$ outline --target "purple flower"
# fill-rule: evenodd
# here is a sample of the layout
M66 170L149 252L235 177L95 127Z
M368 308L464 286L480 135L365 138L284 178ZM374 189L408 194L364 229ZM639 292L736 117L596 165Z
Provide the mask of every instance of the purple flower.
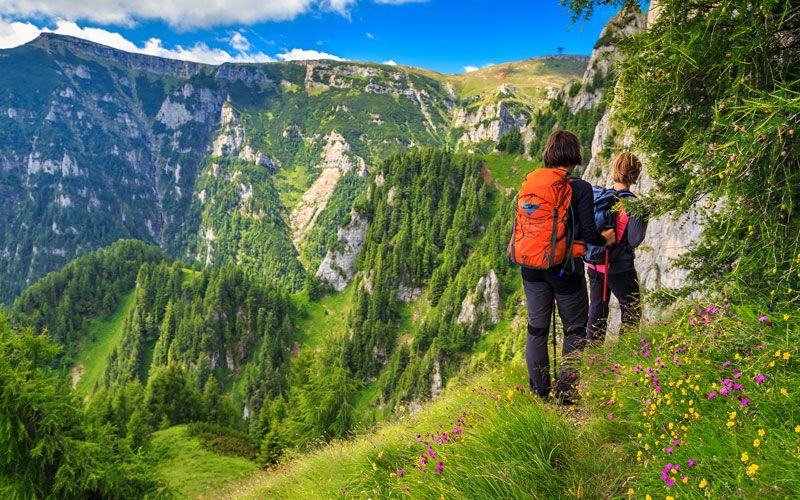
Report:
M750 401L750 399L748 398L744 398L741 402L741 406L743 407L748 405Z
M399 469L396 474L398 477L402 477L404 475L404 471L403 469Z
M742 375L742 373L740 372L735 374L734 375L734 379L739 379Z
M667 481L669 478L668 473L666 472L662 472L661 477L661 478L663 481Z
M716 393L713 391L712 391L708 394L708 398L710 399L714 399L716 397Z
M614 419L614 415L615 414L611 413L607 415L607 419L609 420L613 420Z
M765 376L763 374L759 374L755 379L756 384L757 383L761 383L765 380Z
M760 322L765 322L769 319L765 316L761 316L758 320Z
M673 443L674 446L680 446L680 440L674 440Z
M691 467L695 466L695 462L694 459L689 459L688 463L687 461L687 466L690 467Z
M674 479L670 478L667 481L668 486L672 487L676 484L675 483Z
M672 454L673 452L673 448L671 447L667 448L665 450L666 455L667 454Z
M429 448L427 452L428 454L431 458L435 458L436 456L436 455L435 451L431 448Z
M441 474L444 468L444 465L442 461L438 461L437 464L436 472L437 474Z
M426 471L426 468L423 466L419 466L418 469L423 473L427 472Z
M731 364L730 360L728 360L724 362L722 366L725 367L729 366Z

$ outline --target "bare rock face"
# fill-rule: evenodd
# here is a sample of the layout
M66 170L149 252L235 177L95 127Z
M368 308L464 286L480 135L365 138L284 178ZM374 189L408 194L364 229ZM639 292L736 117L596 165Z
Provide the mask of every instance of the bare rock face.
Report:
M607 78L614 64L620 60L618 45L619 41L625 37L641 32L646 27L646 17L635 3L622 8L605 26L593 51L586 71L581 82L581 88L574 97L566 96L566 102L572 112L575 113L583 109L592 109L599 104L604 95L606 86L602 84Z
M636 266L643 289L652 291L663 287L672 288L681 286L687 277L686 271L674 267L673 260L686 252L690 244L698 238L702 230L702 222L696 210L680 214L663 216L649 221L646 237L643 243L636 251ZM611 186L613 182L612 164L616 156L623 151L631 151L643 161L643 172L637 185L631 187L636 194L644 194L658 188L648 171L648 157L637 153L632 132L622 128L614 119L615 108L612 104L608 109L596 127L592 147L592 158L580 177L595 185ZM652 11L648 16L648 23L652 23L653 17ZM611 319L616 322L618 315L612 312ZM612 309L615 305L616 300L612 299ZM651 9L659 7L654 3ZM646 311L652 313L657 311Z
M292 212L290 216L290 224L294 241L297 245L312 228L317 218L327 204L335 189L340 178L354 168L358 168L362 175L366 175L366 167L363 159L350 153L350 146L341 134L333 131L328 137L323 153L322 162L316 167L321 169L321 174L304 195L298 205Z
M412 302L416 300L421 296L424 291L424 288L418 288L410 287L406 285L401 283L398 287L396 295L396 299L402 302L408 303Z
M329 250L319 267L316 276L327 282L337 291L342 291L354 276L356 258L365 240L367 228L367 220L359 215L357 211L353 211L348 225L339 229L337 235L337 244Z
M494 270L490 269L486 276L480 278L474 292L468 293L463 302L461 309L457 318L457 323L471 323L477 321L479 313L488 313L491 325L495 325L499 322L500 298L500 283Z
M480 105L473 113L466 108L461 108L456 115L454 126L466 129L458 142L463 143L476 143L488 140L498 141L501 136L513 128L520 129L525 126L525 119L514 115L509 111L505 103L501 101L497 103Z
M244 128L237 113L229 103L225 103L222 107L220 113L220 124L221 130L219 134L212 144L212 154L216 156L224 156L237 158L257 164L274 170L278 168L279 164L269 156L259 151L254 150L251 145L246 143Z

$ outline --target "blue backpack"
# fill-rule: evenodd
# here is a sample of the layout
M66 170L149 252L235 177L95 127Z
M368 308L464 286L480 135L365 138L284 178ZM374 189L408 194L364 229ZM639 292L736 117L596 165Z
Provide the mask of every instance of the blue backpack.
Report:
M616 218L612 210L618 199L619 194L617 191L598 186L593 186L594 214L596 227L600 231L615 227ZM584 261L595 264L604 264L606 247L604 246L587 245Z

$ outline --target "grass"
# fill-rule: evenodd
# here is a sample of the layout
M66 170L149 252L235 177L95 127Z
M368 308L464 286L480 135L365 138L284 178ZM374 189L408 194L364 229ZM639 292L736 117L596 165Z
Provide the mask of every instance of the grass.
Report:
M200 497L215 498L214 492L225 484L245 479L257 474L260 470L256 464L244 458L219 455L204 449L199 439L189 437L185 424L156 432L153 436L153 449L157 450L157 461L155 467L156 476L163 481L178 498L196 498Z
M562 87L572 80L581 78L586 68L587 62L574 60L533 58L520 61L494 65L467 73L451 75L447 75L445 79L453 84L462 98L468 98L497 91L501 85L507 83L519 89L519 94L531 99L540 100L544 98L546 94L545 88L549 86L558 89Z
M315 301L309 300L307 293L302 291L292 295L292 300L298 314L293 318L297 333L295 337L302 347L318 348L326 337L344 332L347 326L347 318L351 307L353 292L352 282L344 291L331 293Z
M82 372L76 386L77 391L82 397L90 394L106 369L107 361L113 350L120 341L124 322L133 304L134 291L131 291L122 298L120 305L112 316L106 319L94 321L89 328L89 334L76 355L76 361L73 367L73 373L77 370Z
M693 310L671 322L645 325L639 334L629 333L617 341L586 351L580 378L581 404L570 411L533 400L523 386L527 376L519 349L511 361L495 367L485 364L480 372L466 379L452 378L444 395L412 415L403 408L395 421L384 423L350 440L335 442L307 454L292 454L275 468L246 482L229 485L224 494L252 498L329 498L334 496L436 498L755 498L787 498L800 496L800 399L797 395L800 378L796 342L800 326L790 313L763 314L756 309L725 307ZM498 326L494 335L508 334L509 321ZM723 396L723 386L743 384ZM667 464L681 467L661 477ZM423 464L429 445L436 455ZM441 459L441 475L435 472Z
M484 160L489 171L493 182L499 190L512 189L518 191L526 175L531 171L539 167L540 164L526 159L521 155L512 155L504 153L495 153L484 156Z

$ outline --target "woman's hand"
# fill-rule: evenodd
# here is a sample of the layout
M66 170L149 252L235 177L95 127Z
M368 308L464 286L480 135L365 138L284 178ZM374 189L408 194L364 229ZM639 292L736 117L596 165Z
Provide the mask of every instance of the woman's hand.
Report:
M616 243L616 237L615 232L613 228L609 228L601 232L601 234L606 240L606 246L610 246Z

